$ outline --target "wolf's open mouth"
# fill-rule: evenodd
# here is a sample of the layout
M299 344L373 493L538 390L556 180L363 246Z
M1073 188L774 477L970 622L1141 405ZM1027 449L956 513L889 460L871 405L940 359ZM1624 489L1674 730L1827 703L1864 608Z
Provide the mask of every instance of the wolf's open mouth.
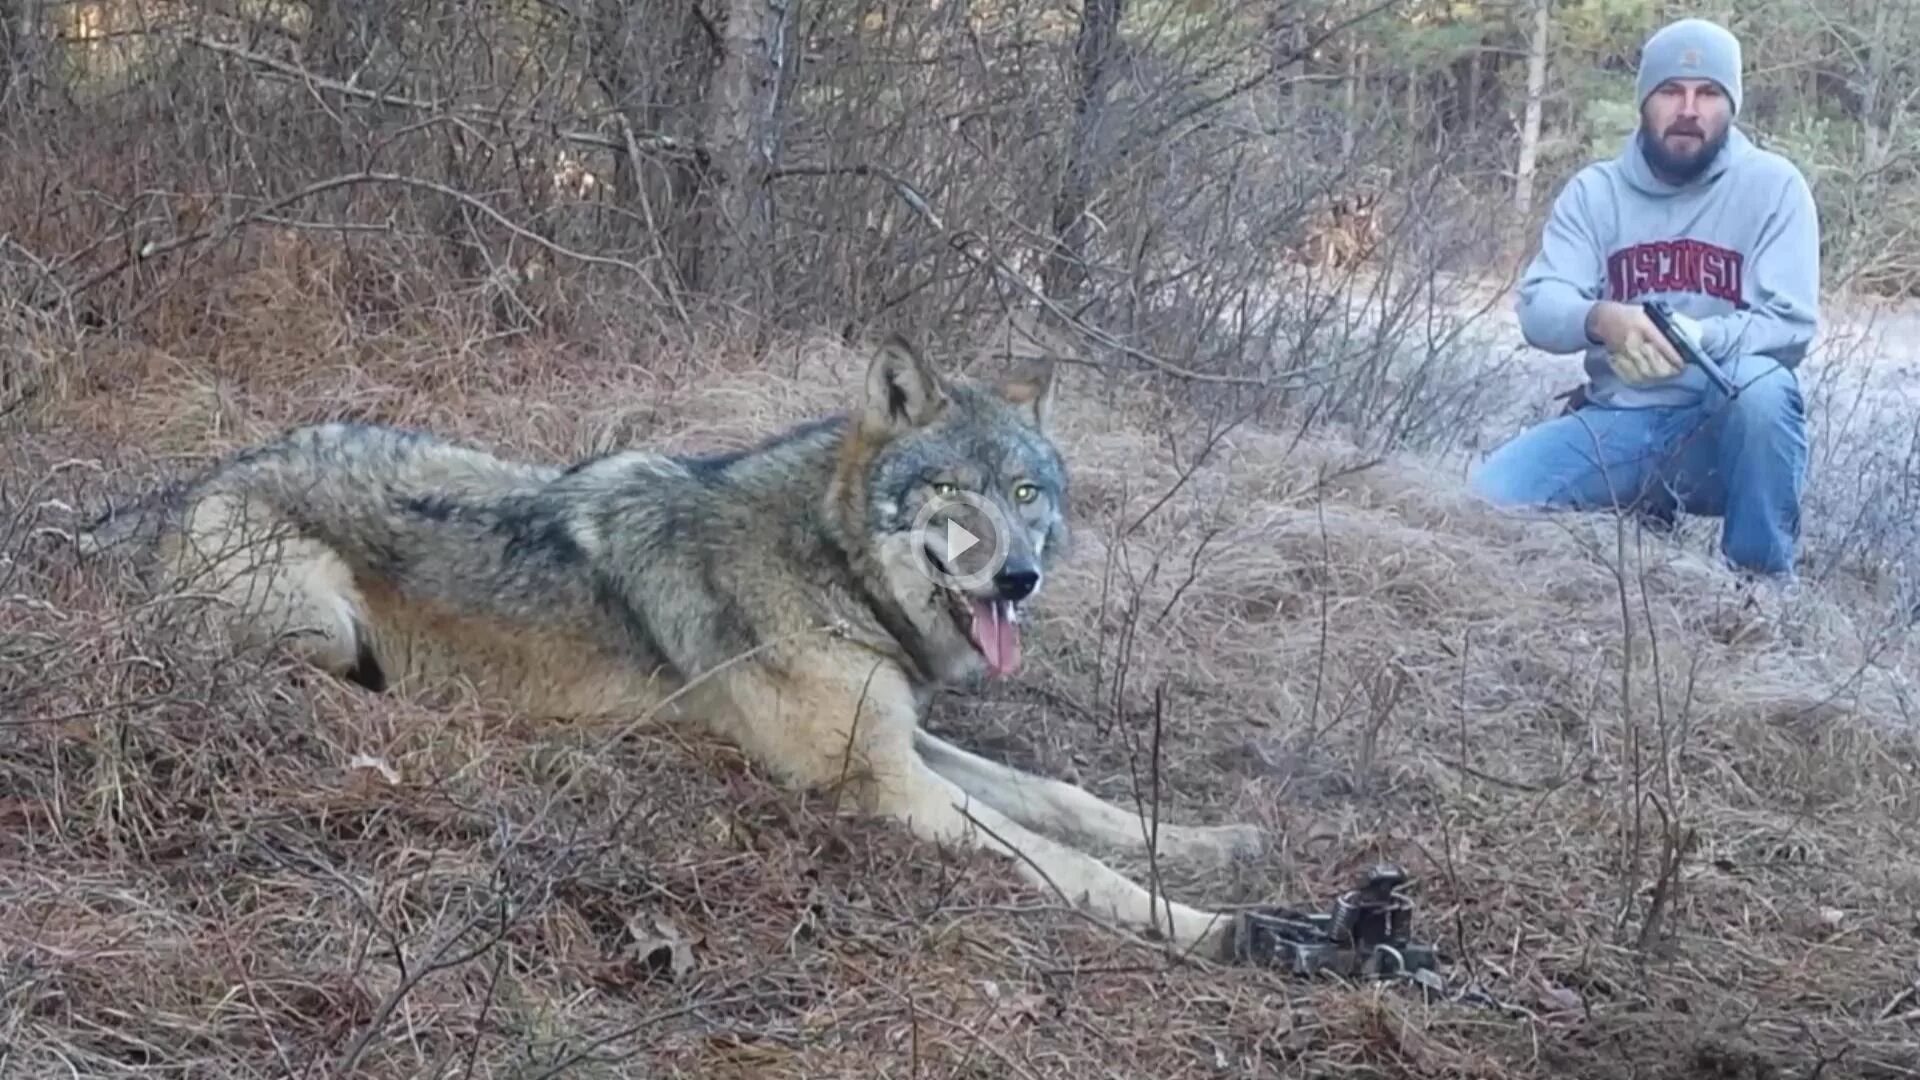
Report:
M947 598L950 612L958 627L984 659L991 675L1006 677L1017 671L1021 661L1021 623L1023 616L1022 604L997 598L979 598L955 589L940 588ZM945 563L930 549L923 549L928 562L943 574L952 575Z

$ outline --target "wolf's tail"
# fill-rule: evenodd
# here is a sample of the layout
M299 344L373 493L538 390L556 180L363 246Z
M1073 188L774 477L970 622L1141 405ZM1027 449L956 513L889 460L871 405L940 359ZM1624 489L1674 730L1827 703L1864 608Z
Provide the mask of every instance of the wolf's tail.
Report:
M125 505L116 507L111 504L77 534L75 542L82 557L97 557L111 548L135 541L150 542L191 485L181 480L144 495Z

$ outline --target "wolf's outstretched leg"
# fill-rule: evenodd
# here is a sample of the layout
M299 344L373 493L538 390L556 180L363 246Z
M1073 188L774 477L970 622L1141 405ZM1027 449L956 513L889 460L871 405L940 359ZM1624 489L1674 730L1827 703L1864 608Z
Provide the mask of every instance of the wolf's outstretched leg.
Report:
M968 848L987 848L1014 859L1021 875L1050 896L1055 888L1071 902L1105 919L1137 931L1155 926L1177 946L1214 959L1231 936L1233 919L1157 897L1093 856L1029 829L934 770L914 748L918 707L911 687L899 668L864 651L831 649L800 650L764 663L749 660L723 676L726 709L707 709L720 700L707 696L691 709L709 716L716 734L734 741L785 784L808 787L845 786L865 811L906 824L918 838Z
M1186 860L1221 863L1255 855L1264 844L1264 833L1253 825L1191 826L1159 821L1156 830L1146 816L1125 810L1077 786L1059 780L1037 776L975 755L922 730L915 730L915 748L930 767L968 795L1031 829L1050 834L1068 834L1083 842L1142 854L1148 850L1149 831L1153 828L1159 855Z
M947 844L986 848L1013 857L1023 878L1045 892L1057 889L1068 901L1108 921L1139 932L1151 927L1177 948L1210 959L1223 959L1235 922L1230 914L1208 912L1152 893L1094 857L1036 833L965 792L960 786L940 775L915 754L907 769L905 781L881 792L879 811L906 823L917 837Z

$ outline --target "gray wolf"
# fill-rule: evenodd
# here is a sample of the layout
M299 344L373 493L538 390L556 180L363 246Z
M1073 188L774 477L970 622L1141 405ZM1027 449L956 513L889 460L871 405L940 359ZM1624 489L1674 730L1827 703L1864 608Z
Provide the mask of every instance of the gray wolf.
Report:
M1496 505L1573 509L1634 508L1659 521L1682 511L1723 518L1721 555L1744 574L1792 583L1808 457L1806 409L1796 372L1818 331L1820 230L1813 196L1803 174L1787 158L1753 144L1736 124L1742 98L1740 43L1728 30L1702 19L1682 19L1650 36L1639 69L1640 123L1615 157L1582 167L1555 197L1537 253L1519 283L1517 314L1526 342L1552 354L1584 353L1587 382L1579 406L1511 439L1476 469L1472 486ZM1741 392L1730 399L1695 365L1684 365L1641 308L1649 300L1664 300L1701 351L1724 369Z
M841 415L801 425L743 452L677 457L632 448L563 465L513 461L421 433L338 422L302 428L238 453L122 514L104 514L80 542L87 553L130 543L173 581L211 574L197 589L226 601L228 631L239 644L270 644L373 691L400 692L454 678L531 715L689 722L735 743L781 783L850 795L862 810L904 823L920 839L985 847L1013 858L1026 879L1114 923L1216 958L1231 946L1231 918L1156 897L1075 843L1146 850L1143 819L1072 784L1030 775L972 754L921 729L922 708L942 685L1017 671L1022 620L1068 545L1069 475L1049 427L1056 382L1050 365L989 384L947 379L898 337L875 349L858 406ZM1160 824L1157 850L1174 858L1233 859L1258 848L1257 828ZM998 569L963 584L951 530L968 505L1002 516Z

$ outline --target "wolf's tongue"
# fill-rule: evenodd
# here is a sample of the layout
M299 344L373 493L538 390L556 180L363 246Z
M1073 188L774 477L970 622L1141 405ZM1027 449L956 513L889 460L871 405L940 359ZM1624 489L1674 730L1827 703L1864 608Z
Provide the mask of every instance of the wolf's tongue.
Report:
M1011 620L1011 606L997 601L972 599L974 639L980 648L991 672L998 677L1013 674L1019 667L1021 655L1019 626Z

